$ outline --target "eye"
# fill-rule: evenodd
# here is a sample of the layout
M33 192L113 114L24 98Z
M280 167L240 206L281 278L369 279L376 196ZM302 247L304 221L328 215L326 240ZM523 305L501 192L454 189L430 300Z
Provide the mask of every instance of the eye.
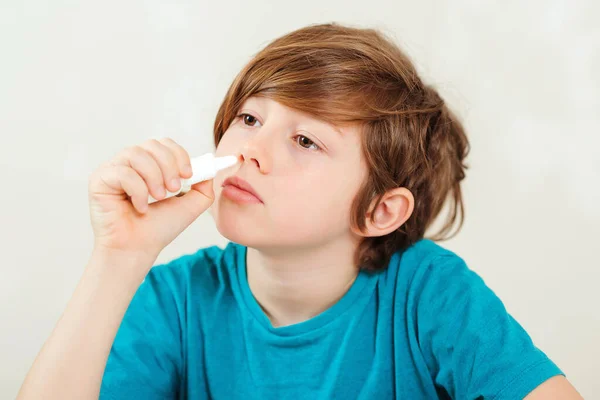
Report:
M254 127L256 122L257 123L261 124L260 123L253 115L246 113L242 113L236 116L238 117L235 118L242 118L243 123L248 126Z
M319 146L310 139L307 137L303 135L297 135L295 138L298 144L302 147L306 149L311 149L317 151L321 150Z

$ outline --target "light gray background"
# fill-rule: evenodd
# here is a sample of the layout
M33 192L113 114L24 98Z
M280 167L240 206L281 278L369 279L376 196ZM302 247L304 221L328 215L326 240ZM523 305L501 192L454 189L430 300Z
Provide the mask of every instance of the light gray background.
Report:
M234 76L256 51L281 34L311 23L332 21L379 28L391 35L412 56L426 80L435 85L464 120L472 143L471 166L464 186L467 210L466 225L458 238L442 244L457 252L488 282L541 348L562 368L584 397L600 396L600 316L598 309L600 194L599 113L600 105L599 4L593 0L507 1L500 2L458 1L313 1L275 2L262 0L244 2L168 1L0 1L0 179L2 183L0 226L2 260L0 354L0 399L13 398L39 349L57 321L78 280L90 253L92 240L87 207L87 179L91 171L122 148L155 137L171 136L195 155L212 150L212 125L217 108ZM225 244L206 213L163 252L158 261L165 261L211 244Z

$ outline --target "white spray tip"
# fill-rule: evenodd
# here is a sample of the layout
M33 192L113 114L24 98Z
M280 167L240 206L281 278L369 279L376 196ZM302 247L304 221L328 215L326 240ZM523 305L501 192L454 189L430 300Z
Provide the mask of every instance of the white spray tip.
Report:
M176 192L167 192L166 198L187 193L194 184L210 179L214 178L217 172L234 165L238 162L238 157L234 156L216 157L211 153L208 153L201 156L190 159L193 173L192 177L188 179L181 179L181 184L180 189ZM158 201L151 196L149 196L149 203Z
M214 160L216 172L234 165L238 162L238 158L235 156L226 156L222 157L216 157Z

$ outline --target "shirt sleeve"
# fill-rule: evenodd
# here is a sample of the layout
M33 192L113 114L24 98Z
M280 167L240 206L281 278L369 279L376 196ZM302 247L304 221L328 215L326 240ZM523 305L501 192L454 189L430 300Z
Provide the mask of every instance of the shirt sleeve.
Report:
M162 275L166 266L152 268L136 292L125 314L112 346L104 372L99 398L103 400L124 399L169 399L176 398L180 373L181 359L181 339L177 305L174 296L173 279L165 279Z
M428 368L436 385L444 389L453 399L521 399L542 383L554 375L565 375L543 352L534 345L530 337L523 328L506 310L502 302L475 272L471 271L458 256L444 256L436 257L431 264L415 274L416 295L414 301L416 312L415 318L418 340Z

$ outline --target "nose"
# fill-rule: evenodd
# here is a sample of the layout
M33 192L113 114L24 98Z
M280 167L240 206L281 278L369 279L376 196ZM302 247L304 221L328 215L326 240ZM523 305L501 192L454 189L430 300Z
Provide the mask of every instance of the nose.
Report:
M246 162L254 164L262 174L267 174L271 171L273 158L271 146L274 141L267 136L267 132L265 132L263 127L260 132L256 133L249 138L243 146L240 152L241 161L245 163Z

